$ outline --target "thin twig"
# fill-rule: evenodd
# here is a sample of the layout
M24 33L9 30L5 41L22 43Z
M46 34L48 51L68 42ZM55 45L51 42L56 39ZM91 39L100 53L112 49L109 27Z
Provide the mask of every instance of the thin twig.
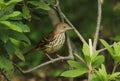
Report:
M43 63L31 69L27 70L23 70L19 68L23 73L28 73L33 71L44 66L52 63L57 61L61 60L60 56L59 58L54 59ZM65 56L67 57L62 57L62 60L69 59L73 59L69 56Z
M87 43L80 33L79 32L72 24L64 14L62 11L61 13L63 17L66 21L74 30L77 35L82 42L87 44Z
M53 24L53 26L60 22L59 17L58 19L58 14L56 12L52 7L51 10L48 11L48 15L50 19L52 24Z
M68 36L67 37L67 43L68 47L69 57L71 57L71 59L74 59L73 52L70 40Z
M16 65L18 64L13 63L13 64L18 71L20 71L20 73L24 75L24 73L23 73L21 68L18 66Z
M89 66L88 77L88 81L91 81L92 79L92 64L91 61L89 65L88 68ZM90 38L89 41L89 46L90 56L92 56L93 52L92 40Z
M100 52L102 52L108 49L105 48L103 48L98 51ZM109 46L112 47L113 47L113 43L112 45ZM117 44L120 43L120 42L117 42Z
M7 81L11 81L6 75L1 68L0 71L1 73Z
M60 17L60 19L63 23L64 21L64 19L61 12L61 9L59 4L59 0L56 0L56 4L55 7L56 5L56 10L57 10Z
M102 7L101 0L98 0L98 13L97 22L96 31L93 44L94 50L96 50L98 40L100 28L101 21L102 13Z
M91 81L92 79L92 67L91 62L89 66L88 77L88 81Z

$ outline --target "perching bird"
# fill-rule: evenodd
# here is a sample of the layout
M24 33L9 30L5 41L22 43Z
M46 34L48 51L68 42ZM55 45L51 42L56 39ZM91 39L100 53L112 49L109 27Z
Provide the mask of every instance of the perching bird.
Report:
M39 42L37 46L26 53L23 55L27 55L36 50L40 50L44 52L48 57L49 59L53 59L48 55L55 52L59 50L63 45L65 41L65 32L70 29L73 29L67 24L62 22L57 24L56 24L51 32L47 35Z

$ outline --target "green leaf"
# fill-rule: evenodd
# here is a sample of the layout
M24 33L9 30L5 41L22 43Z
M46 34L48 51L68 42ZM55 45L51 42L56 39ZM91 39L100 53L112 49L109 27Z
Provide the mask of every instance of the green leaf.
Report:
M101 65L102 63L103 65L104 60L104 56L102 55L101 55L97 56L97 57L93 59L92 66L94 68L95 68Z
M91 57L86 55L85 58L87 64L90 64L91 62Z
M101 80L100 79L98 76L98 74L97 76L94 72L92 75L92 80L90 81L103 81Z
M21 22L10 22L13 24L17 26L24 32L30 32L30 28L26 25Z
M6 3L7 6L11 4L23 1L24 0L11 0Z
M100 51L95 51L92 55L91 60L92 58L92 61L96 58Z
M69 60L67 61L70 66L75 68L78 69L84 68L84 69L88 70L87 66L86 66L82 63L72 60Z
M21 32L22 32L22 29L16 25L15 25L8 21L0 21L0 23L4 24L5 25L9 28L16 31Z
M7 42L8 38L10 38L8 37L8 31L4 28L2 29L3 26L2 27L0 27L0 40L1 40L5 43ZM1 26L1 25L0 25ZM4 33L4 34L3 33Z
M69 70L62 73L61 76L68 77L76 77L84 74L87 73L87 70L81 69L77 69L73 70Z
M85 56L90 56L89 47L87 44L83 44L83 49L82 50Z
M18 47L11 42L11 40L8 40L4 47L5 47L6 51L7 49L8 54L14 54L20 59L23 61L25 61L25 59Z
M114 54L112 55L113 59L117 62L120 62L120 43L114 43L113 46L114 50Z
M21 12L17 11L12 12L11 14L3 15L0 19L0 20L4 21L12 17L15 17L21 14Z
M25 4L22 8L23 16L25 19L31 18L30 12L27 6Z
M120 45L116 43L113 44L114 50L113 50L107 42L101 39L102 44L106 47L104 48L107 48L108 51L114 60L115 61L119 62L120 61L119 57L120 59L120 50L119 52L120 48Z
M13 38L9 37L9 39L15 46L19 46L20 42L20 41Z
M3 57L1 57L0 64L0 70L1 68L7 77L8 78L12 78L14 70L14 68L12 63L13 62Z
M96 71L95 74L96 78L101 81L104 81L104 79L102 75L101 75L99 71ZM106 75L105 76L106 78ZM93 81L94 81L94 80L93 79Z
M9 54L14 54L15 50L14 46L15 48L15 46L9 39L5 44L4 46L8 53Z
M120 72L116 72L112 74L111 74L109 78L109 80L113 80L118 77L120 76Z
M87 64L88 64L92 61L91 60L90 54L89 47L87 44L83 44L83 49L82 50Z
M85 63L85 61L82 57L77 54L74 55L78 58L78 59L84 63Z
M108 79L109 75L107 74L105 66L104 66L102 63L101 68L100 67L98 71L95 71L95 75L101 80L99 81L108 81Z
M15 55L20 59L25 62L25 59L23 55L19 49L17 47L15 50Z
M112 56L114 54L113 50L110 46L105 40L101 39L100 40L101 42L105 47Z
M105 66L102 64L101 67L100 72L102 75L104 77L108 75L107 74ZM107 78L108 77L106 77L106 78Z
M27 42L25 43L31 44L29 39L22 33L15 31L9 31L9 37L13 38L17 40Z
M4 17L2 16L7 15L12 13L14 13L12 12L16 10L13 10L15 5L16 4L12 4L8 6L7 7L5 3L1 5L0 3L0 5L1 9L0 7L1 10L0 17Z
M113 45L115 53L115 55L120 55L120 43L116 43L116 41Z
M40 8L44 10L50 10L50 8L47 4L37 1L28 1L28 3L29 3Z

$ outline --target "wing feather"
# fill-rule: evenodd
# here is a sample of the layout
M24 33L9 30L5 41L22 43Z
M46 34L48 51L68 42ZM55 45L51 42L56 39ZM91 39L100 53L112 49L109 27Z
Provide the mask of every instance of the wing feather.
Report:
M51 32L43 38L38 44L36 47L37 48L44 49L44 46L48 44L49 42L53 41L55 37L54 36L52 32Z

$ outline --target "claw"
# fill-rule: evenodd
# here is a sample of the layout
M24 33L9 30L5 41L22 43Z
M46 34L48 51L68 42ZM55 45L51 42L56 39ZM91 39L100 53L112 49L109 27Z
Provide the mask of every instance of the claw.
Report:
M46 55L52 62L53 64L54 60L52 57L49 56L51 55L46 54Z
M57 54L58 58L61 58L62 63L63 61L63 59L64 57Z

